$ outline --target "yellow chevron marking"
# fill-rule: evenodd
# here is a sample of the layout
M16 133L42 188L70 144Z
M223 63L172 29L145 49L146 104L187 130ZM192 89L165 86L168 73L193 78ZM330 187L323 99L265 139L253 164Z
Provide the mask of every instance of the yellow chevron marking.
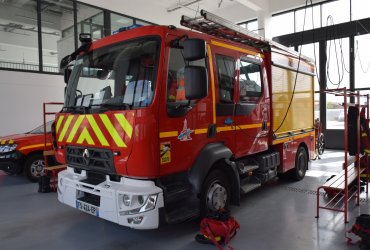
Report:
M77 131L77 130L80 126L82 122L85 117L85 115L82 115L78 116L77 120L73 126L73 127L68 137L67 142L68 143L72 142L73 139Z
M100 143L104 146L110 146L110 145L103 134L96 122L93 116L91 115L86 115L87 118L92 128Z
M64 118L64 116L60 116L58 119L56 126L56 134L58 132L61 124Z
M175 137L179 136L178 135L178 132L176 131L171 131L167 132L160 132L160 138Z
M127 147L126 145L123 141L119 134L112 124L110 120L106 114L103 114L99 115L105 126L108 131L118 147Z
M9 140L8 144L14 144L14 140Z
M31 145L19 148L19 152L20 151L33 148L43 147L45 145L43 144L33 144L35 145ZM47 143L46 146L50 146L52 145L51 143Z
M81 133L77 141L78 144L81 144L86 140L89 145L94 145L94 142L91 137L86 127L85 127Z
M75 116L72 115L68 116L68 117L60 134L58 140L60 142L62 142L71 122L74 117Z
M127 120L123 114L115 114L115 116L121 126L125 132L128 136L130 139L132 136L132 130L133 130L131 125Z

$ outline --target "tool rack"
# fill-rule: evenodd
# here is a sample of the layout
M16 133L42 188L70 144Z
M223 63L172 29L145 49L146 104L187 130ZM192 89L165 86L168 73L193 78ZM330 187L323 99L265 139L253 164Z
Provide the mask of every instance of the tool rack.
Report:
M361 95L360 92L353 92L349 91L345 88L340 89L328 89L320 92L330 94L337 96L342 96L344 99L343 105L344 111L344 161L342 165L343 169L341 172L329 180L321 186L317 188L317 214L316 218L319 218L319 213L320 209L325 209L331 211L344 213L344 222L348 224L348 204L350 199L356 196L356 205L359 206L360 196L360 174L367 171L368 167L360 166L361 157L368 157L365 155L360 155L360 136L361 132L360 127L360 109L363 107L367 107L367 117L369 117L369 103L368 105L369 95ZM357 151L354 156L350 156L348 150L348 122L347 111L350 106L358 108L358 114L356 123L357 129ZM328 193L334 194L330 199L326 204L320 204L320 190L324 190ZM365 104L361 105L360 97L366 97L367 99ZM348 103L349 96L353 99L354 103ZM352 189L348 187L355 181L358 185L352 185ZM367 177L366 192L368 192L368 183L369 179Z

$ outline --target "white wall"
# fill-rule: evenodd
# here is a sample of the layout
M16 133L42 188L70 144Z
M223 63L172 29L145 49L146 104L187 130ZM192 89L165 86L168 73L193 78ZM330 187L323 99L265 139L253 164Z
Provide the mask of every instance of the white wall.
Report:
M62 102L64 95L64 84L62 76L43 74L6 71L0 71L0 136L3 136L16 133L26 132L42 124L43 120L42 115L42 102Z

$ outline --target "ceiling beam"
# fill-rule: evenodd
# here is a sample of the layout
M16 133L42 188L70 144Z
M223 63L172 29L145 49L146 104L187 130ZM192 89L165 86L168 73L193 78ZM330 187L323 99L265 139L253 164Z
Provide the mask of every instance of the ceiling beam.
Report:
M201 0L187 0L183 1L177 1L179 2L167 8L167 12L172 12L185 7L186 8L190 8L187 6L189 6L198 2L203 1Z
M253 2L255 1L248 0L236 0L236 1L245 6L254 11L260 11L264 8L258 3Z

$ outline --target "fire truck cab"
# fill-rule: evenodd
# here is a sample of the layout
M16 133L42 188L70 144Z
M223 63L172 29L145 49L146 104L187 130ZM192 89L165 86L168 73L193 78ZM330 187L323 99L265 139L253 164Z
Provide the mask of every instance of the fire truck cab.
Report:
M121 225L139 229L157 228L162 217L167 223L175 223L227 207L231 204L239 205L240 195L248 192L275 178L278 173L289 172L297 180L304 178L309 159L314 157L313 80L314 67L307 58L299 58L295 53L270 43L252 42L248 45L215 36L168 26L145 26L116 34L88 44L75 58L72 71L67 70L68 85L66 90L64 108L57 116L53 128L53 140L57 161L67 164L67 169L58 174L58 198L60 202Z

